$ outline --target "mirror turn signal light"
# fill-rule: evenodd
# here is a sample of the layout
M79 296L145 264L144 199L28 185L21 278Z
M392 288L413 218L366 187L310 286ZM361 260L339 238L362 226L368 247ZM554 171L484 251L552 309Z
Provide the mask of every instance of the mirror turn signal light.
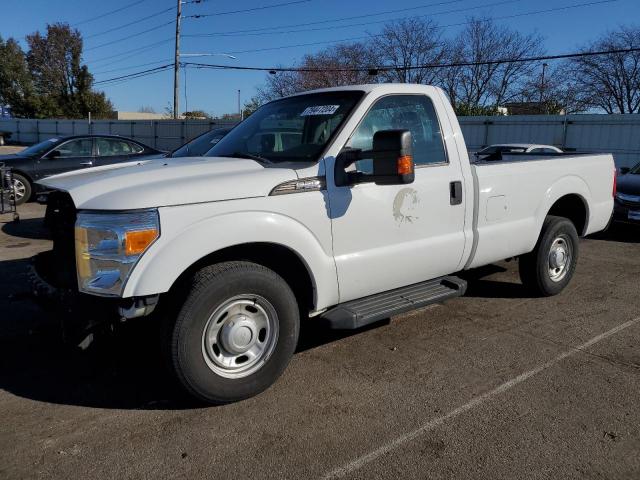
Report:
M125 232L125 252L127 256L142 254L147 248L150 245L158 238L158 229L146 229L148 230L131 231Z
M404 155L397 158L397 175L409 175L414 173L414 163L412 155Z

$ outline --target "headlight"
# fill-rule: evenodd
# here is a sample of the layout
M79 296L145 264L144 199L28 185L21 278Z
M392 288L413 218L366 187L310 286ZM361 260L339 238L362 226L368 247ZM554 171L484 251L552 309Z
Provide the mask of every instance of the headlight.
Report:
M160 235L159 219L157 210L147 210L118 213L101 213L79 212L75 228L75 241L76 261L79 290L84 292L110 296L120 296L130 273L141 256Z

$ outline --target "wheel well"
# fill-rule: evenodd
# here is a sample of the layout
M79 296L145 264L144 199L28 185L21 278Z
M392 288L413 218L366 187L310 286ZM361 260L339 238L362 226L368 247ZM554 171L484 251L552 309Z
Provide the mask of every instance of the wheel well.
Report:
M555 202L549 210L548 215L564 217L570 220L574 225L579 236L584 235L586 230L588 215L587 207L582 197L576 194L570 194L562 197Z
M274 271L284 279L292 290L298 302L301 312L307 312L313 309L314 303L314 285L310 274L305 264L295 252L284 246L270 243L248 243L225 248L207 255L193 264L174 282L174 286L183 284L197 271L205 266L227 261L248 261L262 265Z
M32 178L27 174L25 172L18 169L12 169L13 174L18 174L24 177L31 183L32 187L34 186L34 183Z

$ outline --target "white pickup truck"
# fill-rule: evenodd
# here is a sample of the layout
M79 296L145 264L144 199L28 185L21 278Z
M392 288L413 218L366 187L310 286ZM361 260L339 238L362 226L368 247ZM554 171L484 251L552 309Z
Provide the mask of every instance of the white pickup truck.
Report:
M40 183L57 191L50 221L59 226L54 245L57 277L66 271L82 297L91 299L84 316L92 318L103 300L120 320L152 314L167 327L166 352L181 385L191 394L206 402L223 403L251 397L269 387L286 367L296 348L300 321L324 322L329 328L354 329L398 313L464 294L466 283L452 273L517 256L522 281L541 295L555 295L568 284L577 265L578 237L605 229L612 215L615 172L612 155L512 155L499 160L470 162L458 121L443 91L430 85L384 84L322 89L285 98L264 105L221 140L206 157L150 160L95 168L48 178Z

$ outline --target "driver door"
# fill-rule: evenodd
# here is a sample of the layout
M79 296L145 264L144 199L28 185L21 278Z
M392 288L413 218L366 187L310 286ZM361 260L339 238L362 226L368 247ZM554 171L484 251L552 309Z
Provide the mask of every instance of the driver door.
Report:
M92 166L94 160L93 151L93 138L78 138L64 142L48 153L38 161L37 169L39 178L42 178L70 171Z
M458 270L465 245L464 225L465 215L465 203L452 200L452 184L463 180L459 162L449 162L441 129L432 100L426 95L386 95L376 100L344 146L371 151L373 136L377 131L394 129L407 130L412 132L415 169L415 182L404 185L379 185L368 183L333 188L330 194L334 252L342 302L449 274ZM372 160L359 160L352 168L365 173L372 173Z

